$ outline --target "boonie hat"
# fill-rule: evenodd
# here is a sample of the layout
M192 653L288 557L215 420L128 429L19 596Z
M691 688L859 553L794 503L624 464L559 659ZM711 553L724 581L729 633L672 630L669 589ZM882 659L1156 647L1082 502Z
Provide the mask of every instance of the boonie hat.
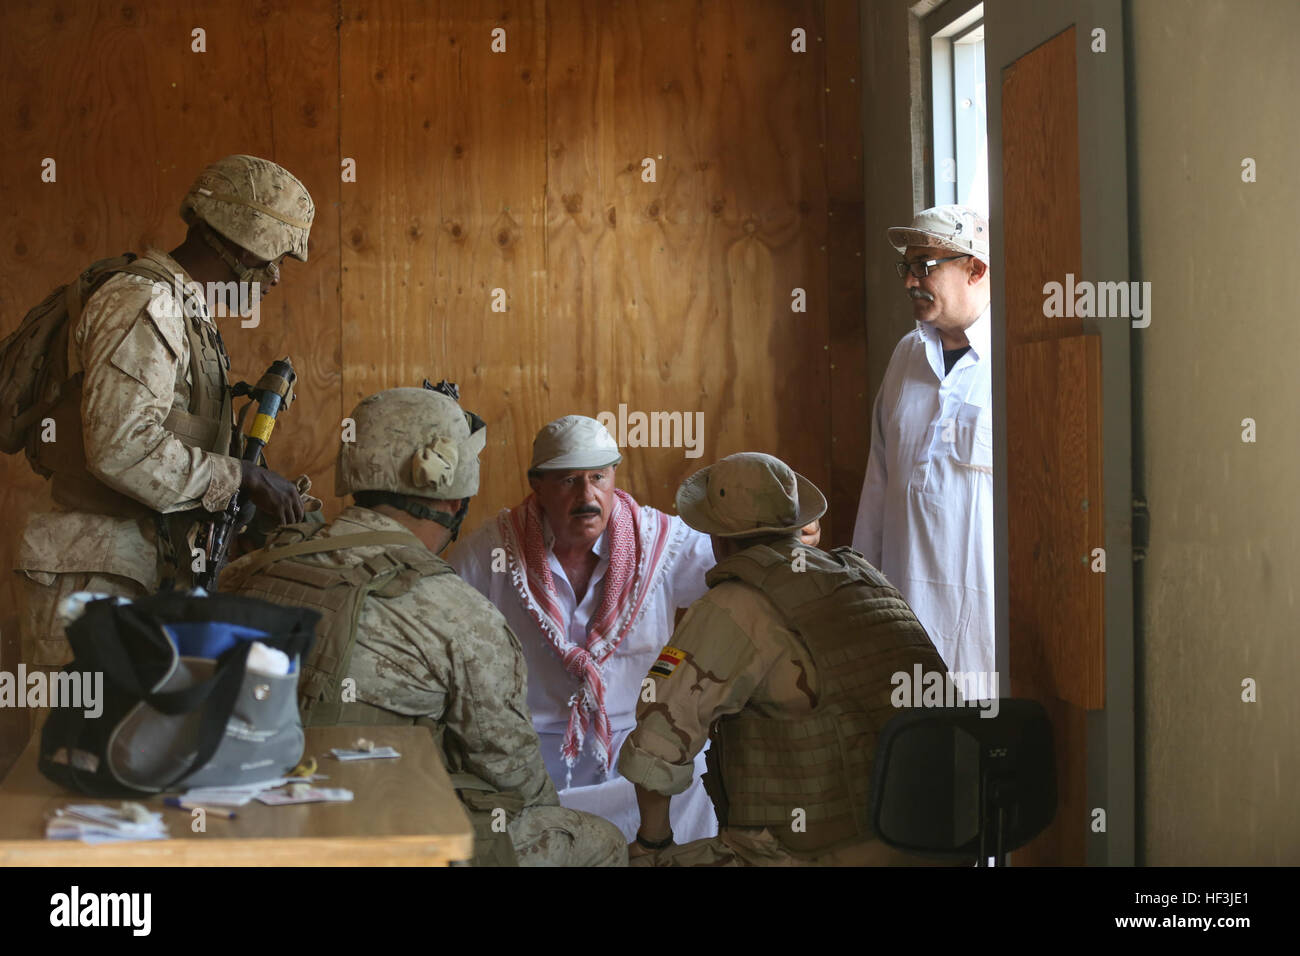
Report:
M888 228L887 233L888 242L901 254L910 246L934 246L972 255L988 265L990 260L989 245L989 228L987 218L972 208L960 205L943 205L927 209L917 214L910 226Z
M533 455L529 470L558 470L597 469L621 463L620 448L604 425L594 419L585 416L569 415L550 422L537 433L533 445Z
M779 533L795 533L824 514L827 509L826 499L813 483L795 472L779 459L763 453L744 452L728 456L696 473L684 481L677 491L676 504L678 514L690 527L707 534L730 538Z

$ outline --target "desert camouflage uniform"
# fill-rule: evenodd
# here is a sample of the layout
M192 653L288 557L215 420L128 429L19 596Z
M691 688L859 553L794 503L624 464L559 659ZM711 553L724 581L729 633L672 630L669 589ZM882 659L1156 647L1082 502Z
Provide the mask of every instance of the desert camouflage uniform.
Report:
M523 805L509 822L509 833L521 865L623 865L627 850L620 831L604 819L561 807L541 757L539 742L527 709L526 670L519 642L497 610L454 572L424 577L402 595L385 599L371 594L362 601L348 676L355 680L356 700L413 718L428 718L439 725L443 755L449 774L470 773L502 792L519 794ZM401 524L371 509L353 506L346 509L320 534L324 536L407 531ZM330 566L357 566L384 550L381 544L300 556L291 560ZM223 590L241 591L249 557L229 565L222 579Z
M203 306L199 317L187 317L170 294L155 296L153 283L141 276L119 275L110 278L88 301L76 326L69 332L85 372L82 388L81 419L87 470L111 492L121 493L144 507L108 507L92 512L61 493L56 472L53 493L57 511L32 515L19 544L16 566L21 590L20 628L24 660L33 665L58 667L72 657L55 612L60 600L74 591L87 589L135 598L156 590L161 580L154 513L170 514L201 507L214 512L224 509L241 484L241 468L236 458L191 447L162 425L172 409L187 410L193 387L225 388L224 368L218 381L194 383L185 323L201 323L201 334L224 355L216 329ZM178 263L164 252L152 250L147 254L169 273L191 280ZM78 436L57 434L56 441L76 440Z
M812 714L822 682L799 636L786 626L778 609L760 590L732 579L714 585L686 614L660 659L673 669L667 674L651 670L656 689L653 701L638 703L637 725L620 752L619 771L642 788L666 795L681 793L690 783L694 757L703 747L717 719L741 712L773 719L797 719ZM813 855L791 853L768 829L725 826L717 837L674 846L631 860L631 866L712 866L895 865L917 863L873 838ZM925 659L932 665L940 666L931 646ZM892 689L888 675L882 675L884 693Z

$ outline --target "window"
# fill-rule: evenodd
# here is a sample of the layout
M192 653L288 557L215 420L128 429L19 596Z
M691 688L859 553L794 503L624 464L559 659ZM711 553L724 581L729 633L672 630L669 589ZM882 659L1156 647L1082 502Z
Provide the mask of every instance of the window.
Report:
M926 27L930 34L930 71L932 87L932 183L934 204L958 203L971 206L988 216L987 122L985 96L985 54L982 4L947 3L925 19Z

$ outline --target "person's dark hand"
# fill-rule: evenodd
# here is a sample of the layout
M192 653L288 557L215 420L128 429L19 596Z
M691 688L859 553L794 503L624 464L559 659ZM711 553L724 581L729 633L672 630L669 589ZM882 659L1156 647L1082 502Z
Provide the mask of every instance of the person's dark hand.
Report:
M242 478L240 489L260 512L272 518L282 525L296 523L302 520L304 515L303 505L298 490L294 484L273 471L241 460Z
M240 500L240 509L234 526L237 531L241 531L251 525L255 518L258 516L259 512L256 506L247 494L242 494Z

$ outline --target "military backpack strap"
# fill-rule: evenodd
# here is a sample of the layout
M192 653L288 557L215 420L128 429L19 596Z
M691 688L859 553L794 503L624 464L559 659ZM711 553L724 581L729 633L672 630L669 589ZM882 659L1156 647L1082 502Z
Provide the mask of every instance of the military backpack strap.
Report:
M302 524L287 527L238 569L241 582L252 582L249 591L277 599L309 600L322 614L317 641L304 668L300 684L300 704L305 724L330 725L347 722L348 711L357 709L355 702L343 701L338 685L350 666L360 614L367 595L390 598L406 593L421 577L452 572L451 567L428 551L415 536L407 532L365 532L324 536L324 525L311 529ZM292 560L307 555L376 545L387 548L344 568Z
M183 325L189 348L189 369L191 385L190 405L187 410L173 408L164 422L164 427L182 438L187 444L222 454L229 454L232 425L232 400L226 377L230 362L219 334L211 323L185 314L182 307ZM119 270L176 289L180 280L169 272L167 266L151 254L145 254ZM188 287L180 284L179 289L183 297L190 294Z
M298 556L368 546L424 546L413 534L402 532L366 532L354 534L308 538L298 543L276 547L270 542L260 552L255 552L244 566L245 573L251 576L271 563Z

